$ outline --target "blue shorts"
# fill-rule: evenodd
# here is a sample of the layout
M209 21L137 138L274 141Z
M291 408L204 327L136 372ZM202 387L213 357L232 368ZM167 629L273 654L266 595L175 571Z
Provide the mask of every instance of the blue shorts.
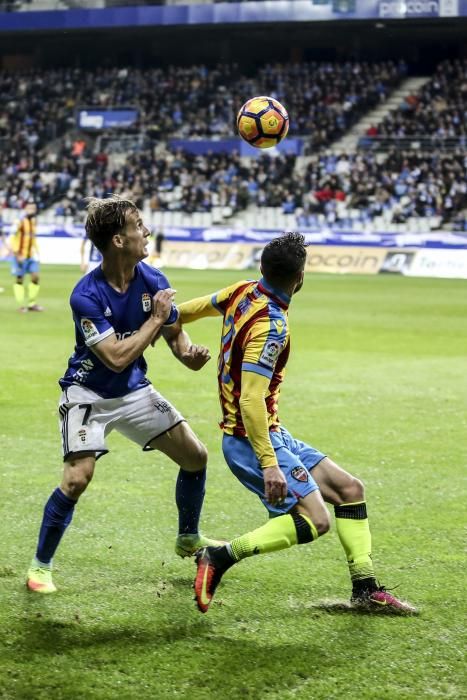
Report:
M39 272L39 262L33 258L29 258L25 259L21 264L17 262L16 258L13 257L11 267L11 274L17 277L22 277L27 274L31 274Z
M281 427L280 432L270 432L271 441L277 457L278 463L286 478L288 486L287 497L281 505L272 505L265 500L263 471L248 439L224 434L222 446L225 459L232 472L244 486L258 495L263 504L269 512L271 517L282 515L290 511L300 498L303 498L319 488L310 474L310 470L324 458L324 454L304 442L294 439L287 430Z

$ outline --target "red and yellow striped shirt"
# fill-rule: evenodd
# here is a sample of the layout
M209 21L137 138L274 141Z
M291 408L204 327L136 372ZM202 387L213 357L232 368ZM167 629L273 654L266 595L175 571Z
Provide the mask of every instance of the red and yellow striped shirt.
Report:
M11 237L10 242L10 246L14 254L22 256L25 259L32 258L38 252L38 248L36 236L37 230L37 221L35 217L25 217L20 220L17 226L16 231Z
M247 436L240 409L241 383L242 372L253 372L269 379L268 389L265 396L269 430L278 430L280 424L277 405L290 349L290 340L288 322L288 305L290 300L285 294L272 289L263 278L260 282L248 281L238 282L210 296L198 298L180 305L179 309L181 322L186 323L207 316L223 314L223 325L218 366L218 382L222 416L221 428L229 435Z

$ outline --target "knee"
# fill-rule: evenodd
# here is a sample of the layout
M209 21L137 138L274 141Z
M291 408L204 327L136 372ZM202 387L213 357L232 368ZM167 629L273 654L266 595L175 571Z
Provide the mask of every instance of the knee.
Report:
M205 469L207 465L208 453L207 449L204 444L198 441L187 456L185 465L180 465L184 469L194 472L201 471Z
M79 498L86 489L92 478L92 473L85 471L78 471L67 476L67 478L62 482L61 488L65 495L74 500L78 500Z
M198 467L198 471L206 468L208 459L208 451L206 447L203 443L199 442L196 452L195 462Z
M318 516L315 515L313 522L319 537L325 534L329 531L331 525L331 521L329 513L327 509L324 509L322 513Z
M365 499L365 492L363 482L359 479L352 476L338 492L340 502L337 505L362 501Z
M364 485L362 481L356 477L352 477L351 492L351 502L356 501L360 501L365 499L365 494Z
M312 513L308 511L301 511L306 517L313 525L316 530L318 537L324 535L329 531L331 524L331 519L328 510L324 504L322 508L321 507L317 513L316 510Z

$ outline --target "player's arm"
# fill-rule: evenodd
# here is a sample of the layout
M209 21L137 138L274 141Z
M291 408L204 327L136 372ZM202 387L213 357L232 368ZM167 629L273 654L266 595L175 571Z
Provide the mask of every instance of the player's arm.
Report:
M226 305L232 294L237 288L246 283L244 281L237 282L212 294L196 298L183 303L178 306L180 321L182 325L188 323L207 317L215 317L223 314Z
M211 357L208 348L200 345L194 345L186 332L182 326L179 318L175 323L163 327L161 332L163 336L175 357L183 364L190 369L197 371L203 367L208 362Z
M241 394L239 402L242 419L247 433L248 439L254 451L263 470L265 486L265 496L268 501L273 504L284 499L287 494L287 484L284 476L278 465L276 455L270 439L268 417L265 398L269 387L270 377L251 371L242 370L241 377Z
M137 332L126 338L119 340L114 331L94 344L88 342L88 346L107 367L116 373L120 373L142 354L150 344L153 338L160 330L172 312L173 289L159 290L154 296L152 302L152 311L150 317L145 321Z
M212 302L213 295L208 295L196 298L181 304L178 307L181 323L186 324L200 319L206 317L214 317L222 313Z

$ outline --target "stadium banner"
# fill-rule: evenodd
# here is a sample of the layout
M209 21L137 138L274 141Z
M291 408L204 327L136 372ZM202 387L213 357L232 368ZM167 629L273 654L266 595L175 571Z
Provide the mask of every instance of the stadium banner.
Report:
M467 250L459 249L425 249L395 249L387 250L379 273L401 274L405 276L467 279Z
M426 248L454 250L467 250L467 232L435 231L408 233L397 231L370 232L359 229L333 229L325 227L318 229L300 229L308 245L325 245L394 248L401 249L412 248L417 249ZM172 212L159 212L162 216L162 223L151 222L150 214L147 223L153 232L162 230L166 241L189 241L193 243L254 243L263 245L284 232L280 229L246 228L239 225L235 228L226 226L197 227L164 225L163 216ZM52 223L44 223L41 214L38 218L38 235L39 241L76 238L80 239L85 236L84 224L74 221L72 217L56 216ZM8 221L4 213L3 231L7 236L12 233L19 218L19 213L15 216L15 211L11 209Z
M467 0L361 0L357 3L350 0L315 4L308 0L261 0L252 2L214 3L178 5L143 5L102 8L80 8L64 10L42 10L23 12L0 12L0 27L2 31L56 30L61 31L90 28L114 28L227 24L312 22L375 19L385 18L403 20L420 18L467 17Z
M467 249L467 233L458 232L432 231L416 233L384 232L373 233L356 229L345 230L341 229L337 230L329 228L313 229L301 229L308 245L325 245L394 248L426 248ZM283 231L278 229L242 228L231 228L219 226L214 226L207 228L195 227L191 228L185 227L162 226L166 239L197 242L240 243L260 243L264 245L273 238L279 236Z
M130 108L110 108L112 109L91 107L87 108L78 109L76 113L76 122L78 127L84 130L96 131L111 128L127 128L135 125L138 119L138 110Z
M380 269L380 273L401 274L404 275L408 274L416 252L415 250L393 250L387 250Z
M259 269L259 260L263 246L242 243L230 244L206 243L202 242L194 243L190 241L183 242L167 240L163 244L162 259L164 266L170 267L196 269L236 269L240 270L252 268Z
M454 17L459 16L459 0L380 0L379 5L379 18L392 19L436 18L443 17Z
M404 274L409 276L439 278L467 279L467 250L461 250L452 251L446 250L417 250L410 266Z
M307 271L316 272L358 274L398 274L414 276L458 278L467 279L467 233L460 232L433 231L415 234L394 232L374 233L359 231L338 231L326 229L319 231L302 231L308 246ZM280 230L258 229L159 227L153 227L154 231L162 230L164 234L162 257L164 266L198 269L258 269L261 252L266 243L281 234ZM54 224L38 223L38 240L41 262L78 265L85 226L63 217ZM3 224L6 237L14 230L14 223ZM8 261L8 252L4 244L0 254L0 260Z
M162 257L164 266L180 268L201 269L258 269L263 245L243 243L231 244L182 242L169 240L164 243ZM366 274L377 274L386 255L386 251L380 248L333 246L309 246L307 250L306 272L316 272Z
M387 252L382 248L373 247L341 246L318 246L310 245L307 250L306 272L312 272L350 274L378 274Z

